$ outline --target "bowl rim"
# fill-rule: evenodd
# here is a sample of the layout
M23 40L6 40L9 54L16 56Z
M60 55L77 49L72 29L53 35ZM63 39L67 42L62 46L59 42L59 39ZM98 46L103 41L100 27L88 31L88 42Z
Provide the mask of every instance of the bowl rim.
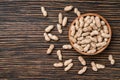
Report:
M100 53L106 49L110 43L112 35L111 27L110 26L108 22L105 18L100 15L96 13L86 13L84 14L83 14L74 19L70 26L69 27L68 35L70 43L75 50L80 53L84 55L95 55ZM73 46L73 43L70 39L71 27L75 22L75 21L81 17L85 17L83 16L97 16L101 19L103 20L101 21L104 21L108 28L109 34L110 34L110 38L108 40L106 45L99 50L92 54L90 52L90 54L80 51L76 48Z

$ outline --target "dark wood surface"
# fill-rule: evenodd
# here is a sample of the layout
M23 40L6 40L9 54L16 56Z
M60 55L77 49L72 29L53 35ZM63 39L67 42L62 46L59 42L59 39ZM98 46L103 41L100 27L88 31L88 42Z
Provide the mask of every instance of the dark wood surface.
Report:
M57 0L0 0L0 80L120 80L120 0L90 0ZM74 11L67 13L63 12L63 10L64 6L69 5L71 4L75 7L79 8L82 14L90 12L97 13L101 15L106 18L111 26L113 34L112 39L110 44L106 50L100 54L93 56L83 56L87 62L88 68L87 72L83 75L79 75L78 76L77 71L82 68L82 67L77 58L80 54L79 54L74 50L62 50L63 54L63 60L65 60L71 58L73 59L74 66L73 67L70 71L66 72L63 71L64 68L56 68L52 67L53 63L58 62L57 56L56 55L56 51L63 48L61 48L63 44L69 44L68 37L68 27L72 21L76 18L76 15L72 12ZM67 16L69 20L67 27L63 27L63 33L64 34L60 35L55 27L52 33L58 35L60 39L58 42L46 42L44 39L43 35L45 27L46 27L51 24L56 25L58 21L57 17L59 12L62 12L64 16ZM107 68L103 69L102 69L97 72L93 72L91 69L90 62L94 61L98 63L105 64ZM46 51L48 47L51 43L55 44L55 49L52 54L53 55L46 55ZM113 66L111 66L107 58L109 54L113 54L114 57L117 63ZM45 18L43 17L40 8L42 6L44 6L48 12L49 17Z

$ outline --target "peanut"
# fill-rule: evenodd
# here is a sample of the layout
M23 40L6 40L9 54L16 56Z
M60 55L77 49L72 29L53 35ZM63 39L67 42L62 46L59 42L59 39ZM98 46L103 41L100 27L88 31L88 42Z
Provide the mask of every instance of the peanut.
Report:
M89 37L91 40L92 41L97 43L97 38L95 37L90 37L92 36Z
M103 36L102 38L99 34L97 37L97 40L99 43L103 41Z
M84 27L88 27L92 21L91 19L88 19L84 25Z
M63 45L63 47L62 45L63 49L72 49L72 46L70 45Z
M92 49L87 52L89 54L94 54L96 51L96 49Z
M83 48L87 46L87 44L82 44L81 47Z
M113 58L110 63L112 64L110 65L114 65L115 64L115 60Z
M103 31L107 34L108 33L108 29L106 25L103 26Z
M80 28L79 27L78 32L77 31L74 37L76 37L74 38L80 37L82 33L82 29Z
M92 42L90 43L91 45L91 47L96 49L96 44Z
M80 16L81 13L80 12L77 8L74 8L74 13L78 16Z
M90 20L90 16L86 16L84 19L85 23L89 18Z
M45 7L42 6L41 9L41 11L44 17L45 16L46 18L47 14L47 10L46 12Z
M96 30L94 30L89 34L92 36L98 35L100 33Z
M75 43L75 44L72 45L80 51L83 51L83 48L79 45Z
M57 24L57 29L60 34L62 33L62 26L59 24Z
M47 54L51 54L52 50L53 52L54 47L53 43L52 45L51 43L47 51Z
M82 17L80 17L79 22L80 22L79 26L82 28L84 24L84 20L83 22L84 18Z
M110 34L102 33L101 32L101 36L105 38L110 38Z
M104 26L105 24L105 22L103 21L101 21L101 25Z
M80 70L79 69L78 74L82 74L86 72L87 68L87 66L85 66Z
M92 70L94 71L98 71L98 70L94 61L91 62Z
M77 31L79 28L79 23L78 18L75 22L75 27Z
M49 32L55 27L53 25L49 25L46 29L45 27L45 32Z
M86 33L82 33L82 37L88 36L90 33L91 32L84 32Z
M50 41L50 39L47 34L48 33L44 33L44 37L46 41Z
M58 16L58 20L59 24L62 24L62 16L63 18L62 13L59 13Z
M70 6L66 6L64 9L64 11L67 11L65 12L70 11L74 8L73 7L71 4Z
M92 28L93 27L89 26L84 28L83 29L84 32L88 32L92 30Z
M70 64L71 62L72 64L72 59L69 59L64 61L64 66L66 66Z
M57 41L59 39L56 35L52 35L50 32L48 35L50 39Z
M91 42L91 39L84 39L79 43L83 44L87 44Z
M63 63L61 62L57 62L59 63L54 63L53 66L56 67L63 67Z
M71 28L71 36L74 36L75 34L75 26L72 25Z
M91 23L90 26L93 27L91 28L95 30L98 29L94 23Z
M115 64L115 60L114 60L112 55L109 55L108 58L109 62L110 60L111 65L114 65Z
M77 38L78 41L80 41L84 39L84 37L81 37Z
M66 67L65 66L64 71L67 71L71 69L73 65L73 63L71 63Z
M106 38L104 38L104 41L107 42L109 40Z
M101 27L101 24L100 19L97 15L95 18L96 25L97 27Z
M66 17L63 18L62 26L66 26L68 18Z
M101 64L96 64L96 67L99 69L101 69L105 68L105 65Z
M92 23L95 24L95 20L94 16L91 16Z
M86 65L86 62L82 56L79 56L78 59L82 65Z
M62 61L62 57L61 50L57 50L57 55L59 60Z
M90 46L90 44L87 44L86 48L85 46L84 48L84 52L87 52L89 50Z
M108 43L104 42L100 42L102 43L97 43L96 46L98 47L102 47L106 45Z

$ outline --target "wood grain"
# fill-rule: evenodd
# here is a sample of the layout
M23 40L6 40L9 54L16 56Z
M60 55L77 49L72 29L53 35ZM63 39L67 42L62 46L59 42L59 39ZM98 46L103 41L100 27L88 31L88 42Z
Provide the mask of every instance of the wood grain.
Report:
M120 80L120 8L120 1L118 0L103 0L105 1L97 0L44 0L0 0L0 80ZM82 67L77 58L80 54L79 54L74 50L62 50L63 54L63 60L65 60L71 58L73 59L74 66L69 72L65 72L64 73L63 68L55 68L52 66L54 62L58 62L57 56L56 55L56 51L61 48L63 44L69 44L68 36L68 27L64 27L63 29L63 33L64 34L60 35L55 27L52 33L58 35L60 39L58 42L51 41L50 43L46 42L44 39L43 34L45 27L51 24L56 25L58 21L57 17L59 12L61 12L66 16L67 16L69 20L67 26L69 26L72 21L76 18L76 15L72 12L67 13L63 12L63 8L67 5L72 5L78 8L81 12L82 13L89 13L87 12L97 13L101 15L106 18L111 26L112 32L113 33L111 42L107 49L103 52L100 54L93 56L83 56L86 60L89 68L85 74L83 75L77 75L77 71L82 68ZM94 72L91 70L90 61L94 61L98 63L105 64L107 68L97 71L99 72ZM46 55L46 50L51 43L55 44L55 50L54 50L52 55ZM116 64L112 67L107 59L107 58L109 54L113 54L114 57L116 61ZM43 17L41 12L40 9L41 6L44 6L48 12L48 18Z

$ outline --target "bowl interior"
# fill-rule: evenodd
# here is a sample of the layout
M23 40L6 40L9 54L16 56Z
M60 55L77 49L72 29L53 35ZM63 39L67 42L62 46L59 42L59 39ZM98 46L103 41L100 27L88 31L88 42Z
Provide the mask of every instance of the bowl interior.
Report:
M102 52L106 47L107 49L107 47L109 44L111 40L112 33L111 28L109 24L106 19L99 15L95 13L85 13L87 14L83 14L75 19L71 24L69 28L69 34L68 32L69 40L73 48L78 52L85 55L95 55ZM107 44L103 47L95 52L96 53L90 54L86 53L79 50L73 46L73 42L70 40L70 36L71 30L70 31L71 26L75 23L75 20L80 18L81 17L85 17L86 16L97 16L104 21L108 28L109 34L111 35L107 42Z

